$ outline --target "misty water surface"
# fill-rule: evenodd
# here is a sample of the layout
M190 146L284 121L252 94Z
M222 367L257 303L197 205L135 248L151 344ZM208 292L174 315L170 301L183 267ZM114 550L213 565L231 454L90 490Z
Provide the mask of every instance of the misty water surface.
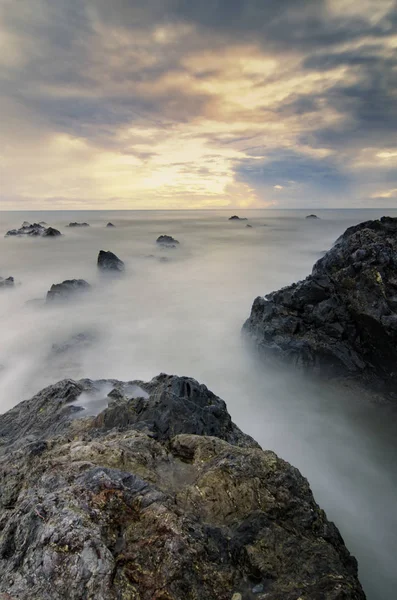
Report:
M180 211L0 213L1 234L25 221L44 221L62 231L64 237L53 239L0 238L0 277L15 276L16 288L0 291L0 411L4 411L49 384L66 377L138 379L148 380L161 372L193 376L225 400L235 422L265 448L272 449L299 468L309 480L317 501L337 524L349 549L358 558L360 579L370 600L393 600L396 596L397 517L396 414L390 407L378 406L332 386L308 381L290 370L276 371L254 358L241 341L240 330L255 298L306 276L314 263L348 226L387 214L397 217L397 211L316 211L322 220L305 220L306 211L237 211L250 221L228 222L228 217L236 211ZM66 305L45 305L44 298L51 285L72 278L85 278L93 287L85 297ZM104 277L97 272L96 259L100 249L113 251L126 263L126 273L119 277ZM155 239L165 232L181 241L177 249L157 249ZM68 351L64 344L80 333L88 334L87 339ZM65 227L70 221L89 221L90 228L73 229ZM64 345L64 352L53 352L53 344ZM109 220L117 227L104 227Z

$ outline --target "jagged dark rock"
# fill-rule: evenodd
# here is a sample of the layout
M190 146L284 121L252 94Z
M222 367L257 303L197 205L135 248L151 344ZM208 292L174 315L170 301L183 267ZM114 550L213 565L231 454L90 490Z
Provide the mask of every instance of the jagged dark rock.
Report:
M105 251L101 250L98 255L97 265L100 270L107 271L124 271L125 266L123 261L118 258L115 254L109 251Z
M66 280L61 283L57 284L53 284L48 292L47 291L46 301L49 302L56 300L67 300L89 290L92 287L85 280L79 279L74 279L72 280Z
M306 218L307 219L319 219L319 217L318 216L314 214L309 214L311 215L307 215Z
M272 352L301 366L334 375L351 377L361 382L371 383L379 389L391 394L397 393L397 218L384 217L379 220L369 221L350 228L338 239L333 248L317 261L311 274L305 280L255 300L250 315L243 328L261 350Z
M10 276L11 277L5 278L0 277L0 288L3 288L14 287L15 284L14 277Z
M114 227L116 226L112 223L111 222L107 223L106 227Z
M41 223L37 223L31 224L25 221L19 229L10 230L6 233L5 237L25 236L34 237L54 237L62 235L59 231L51 227L46 227Z
M168 235L162 235L157 238L156 243L161 246L163 247L170 248L175 248L178 244L179 246L179 241Z
M84 222L81 223L77 222L72 222L70 223L69 223L68 227L89 227L90 225L88 223Z
M228 220L242 220L244 221L249 219L241 217L240 217L236 215L231 216Z
M299 471L269 451L262 451L258 444L234 425L223 401L193 379L162 374L150 382L105 380L65 380L49 387L0 416L0 592L21 600L36 598L43 600L129 600L226 600L237 599L296 600L301 597L307 600L361 600L365 597L357 578L357 567L334 524L330 523L314 500L308 483ZM89 403L91 397L100 399L101 389L109 406L98 414L86 417L82 404Z

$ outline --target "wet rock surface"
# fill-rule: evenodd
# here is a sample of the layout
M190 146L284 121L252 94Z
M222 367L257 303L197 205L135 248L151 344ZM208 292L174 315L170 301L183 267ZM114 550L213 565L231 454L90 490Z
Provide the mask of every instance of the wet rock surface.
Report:
M308 483L299 471L269 451L263 451L257 443L234 425L223 401L193 379L162 374L150 382L106 380L65 380L49 387L0 416L0 593L19 599L70 600L232 600L262 600L361 599L365 597L357 578L356 562L348 552L339 533L314 500ZM102 397L107 401L100 413L85 417L90 397Z
M97 264L98 268L103 271L120 271L118 272L124 271L125 267L124 262L120 259L113 253L109 251L105 251L101 250L98 255Z
M6 278L0 277L0 288L7 288L14 287L15 285L14 277L10 276Z
M51 227L46 227L43 222L31 224L25 221L19 229L10 230L6 233L5 237L20 237L24 236L33 237L56 237L61 235L60 231L57 230Z
M61 301L67 300L73 297L76 297L82 293L88 291L91 287L89 283L84 280L80 279L75 279L71 280L66 280L61 283L57 284L53 284L50 289L47 293L46 302Z
M356 381L368 383L397 399L397 219L384 217L379 220L365 222L350 228L339 238L332 249L316 262L310 275L304 280L263 297L256 298L249 318L243 328L259 349L269 352L309 369L333 375L349 377Z
M168 235L162 235L157 238L156 243L160 246L168 248L175 248L178 244L179 246L179 241Z

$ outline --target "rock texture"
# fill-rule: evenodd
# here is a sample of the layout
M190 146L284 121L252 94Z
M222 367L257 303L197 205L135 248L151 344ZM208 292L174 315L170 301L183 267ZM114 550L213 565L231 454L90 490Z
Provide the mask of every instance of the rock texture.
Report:
M4 278L0 277L0 288L14 287L15 284L14 277L10 276L11 277Z
M59 231L51 227L46 227L45 224L37 223L31 224L25 221L19 229L14 229L7 232L5 237L23 236L36 237L54 237L62 235Z
M312 273L305 280L255 300L250 315L243 328L252 338L260 349L269 351L303 366L341 376L349 376L372 384L385 392L393 394L397 391L397 219L385 217L379 220L365 222L350 228L339 238L332 249L314 265Z
M0 593L15 599L70 600L265 600L341 600L366 598L357 579L356 561L349 554L338 531L314 501L308 483L296 469L269 451L265 451L233 424L223 401L193 379L162 374L148 383L115 381L65 380L47 388L0 417ZM92 397L103 407L99 415L85 416Z
M161 246L164 247L171 248L175 248L178 244L179 246L179 241L168 235L162 235L157 238L156 243Z
M57 284L53 284L48 292L47 291L46 301L49 302L56 300L67 300L89 290L92 287L85 280L79 279L74 279L72 280L66 280L61 283Z
M109 251L105 251L101 250L98 255L97 264L98 268L104 271L124 271L125 266L123 261L118 258L115 254Z

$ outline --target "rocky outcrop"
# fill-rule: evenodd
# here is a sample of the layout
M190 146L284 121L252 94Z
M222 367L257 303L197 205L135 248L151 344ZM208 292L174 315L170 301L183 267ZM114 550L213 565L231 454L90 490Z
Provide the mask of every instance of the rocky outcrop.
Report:
M10 276L11 277L5 278L0 277L0 288L5 288L14 287L15 284L14 277Z
M178 244L179 246L179 241L168 235L162 235L157 238L156 243L161 246L167 248L175 248Z
M248 219L246 218L240 217L236 215L231 216L228 220L230 221L235 220L242 220L244 221Z
M98 268L103 271L120 271L118 272L124 271L125 267L124 262L120 259L113 253L109 251L105 251L101 250L98 255L97 264Z
M357 567L338 531L315 502L308 483L297 470L270 451L265 451L233 424L223 401L193 379L162 374L149 382L66 380L51 386L0 416L0 592L18 599L63 600L66 596L71 600L234 600L364 599L364 594L357 579ZM94 399L102 408L98 414L84 415Z
M41 223L37 223L31 224L25 221L19 229L10 230L6 233L5 237L25 236L34 237L54 237L62 235L59 231L51 227L47 227Z
M338 239L333 248L314 265L312 273L305 280L255 300L250 315L243 328L261 350L272 352L301 366L340 376L347 376L370 383L389 394L397 393L397 219L385 217L379 220L365 222L350 228Z
M83 292L87 291L92 287L85 280L79 279L74 279L72 280L66 280L61 283L57 284L53 284L50 289L47 293L46 300L48 302L57 301L61 300L62 301L70 299L71 297L75 297L79 295Z
M307 219L319 219L319 217L318 216L314 214L309 214L311 215L307 215L306 218Z
M89 227L89 224L85 222L80 223L78 222L73 222L69 223L68 227Z
M111 222L107 223L106 227L114 227L116 226L112 223Z

